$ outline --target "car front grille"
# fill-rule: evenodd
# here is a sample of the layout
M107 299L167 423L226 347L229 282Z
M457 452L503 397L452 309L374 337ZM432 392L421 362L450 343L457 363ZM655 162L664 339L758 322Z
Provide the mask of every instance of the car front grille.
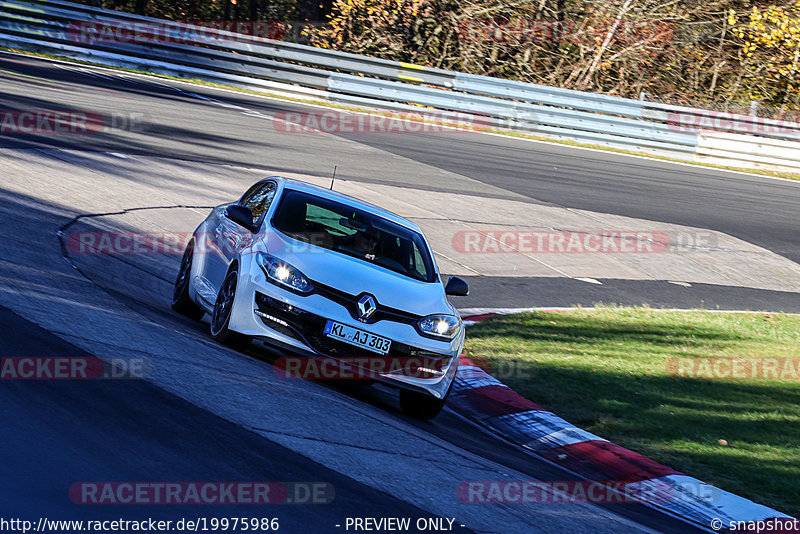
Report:
M414 325L423 317L394 308L388 307L378 303L377 310L366 320L360 319L357 304L361 295L352 295L329 286L317 282L313 282L314 292L324 297L345 307L352 317L357 320L366 324L372 324L384 320Z
M387 368L422 378L441 376L441 371L452 357L423 350L394 340L387 355L382 355L329 337L324 334L327 319L292 305L287 304L256 291L255 301L257 314L265 325L281 333L304 342L316 352L324 356L339 359L367 359L371 361L378 359L386 360ZM426 372L425 369L435 372Z

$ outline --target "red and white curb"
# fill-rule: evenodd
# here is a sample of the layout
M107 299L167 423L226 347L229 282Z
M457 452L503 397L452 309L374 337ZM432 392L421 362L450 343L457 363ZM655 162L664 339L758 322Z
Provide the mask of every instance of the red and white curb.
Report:
M728 530L732 525L778 518L791 519L790 516L743 498L681 473L579 428L520 395L463 356L448 402L458 411L485 428L589 480L619 483L641 487L642 491L636 491L637 498L648 505L665 510L679 517L716 530ZM470 324L497 313L465 318L465 323ZM671 497L648 500L648 495L664 495L666 490ZM655 492L647 490L654 487L659 489Z

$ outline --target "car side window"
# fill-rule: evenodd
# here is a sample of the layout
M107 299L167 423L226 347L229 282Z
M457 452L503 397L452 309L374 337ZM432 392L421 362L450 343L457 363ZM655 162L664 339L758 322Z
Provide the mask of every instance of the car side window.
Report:
M262 186L255 188L248 192L242 200L242 204L250 209L253 215L253 223L257 224L269 208L275 196L276 190L276 184L272 182L265 182Z

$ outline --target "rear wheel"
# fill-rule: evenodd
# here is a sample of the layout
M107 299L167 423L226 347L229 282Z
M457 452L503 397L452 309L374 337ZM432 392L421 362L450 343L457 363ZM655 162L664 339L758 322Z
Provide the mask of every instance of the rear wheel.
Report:
M175 282L171 307L175 311L185 316L196 320L200 319L204 315L205 311L191 300L189 296L189 287L193 257L193 243L190 242L187 246L183 255L178 275Z
M407 415L422 420L430 420L436 417L445 405L448 396L452 387L452 381L443 399L439 399L429 394L420 392L403 389L400 390L399 400L402 412Z
M221 343L237 349L245 349L250 343L252 338L228 329L238 282L238 273L235 265L229 271L220 289L215 303L211 320L211 325L210 329L212 338Z

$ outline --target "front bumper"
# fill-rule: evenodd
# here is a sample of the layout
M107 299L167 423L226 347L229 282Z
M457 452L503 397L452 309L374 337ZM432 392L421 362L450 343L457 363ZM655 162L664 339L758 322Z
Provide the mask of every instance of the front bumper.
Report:
M336 360L357 373L345 375L362 379L378 380L395 386L427 393L437 398L443 398L454 379L464 340L463 330L450 342L428 339L419 335L414 327L406 322L383 320L367 325L354 320L345 305L320 295L300 296L266 282L260 269L241 278L230 326L235 331L250 335L307 357ZM330 338L323 333L328 319L393 340L390 351L383 355Z

